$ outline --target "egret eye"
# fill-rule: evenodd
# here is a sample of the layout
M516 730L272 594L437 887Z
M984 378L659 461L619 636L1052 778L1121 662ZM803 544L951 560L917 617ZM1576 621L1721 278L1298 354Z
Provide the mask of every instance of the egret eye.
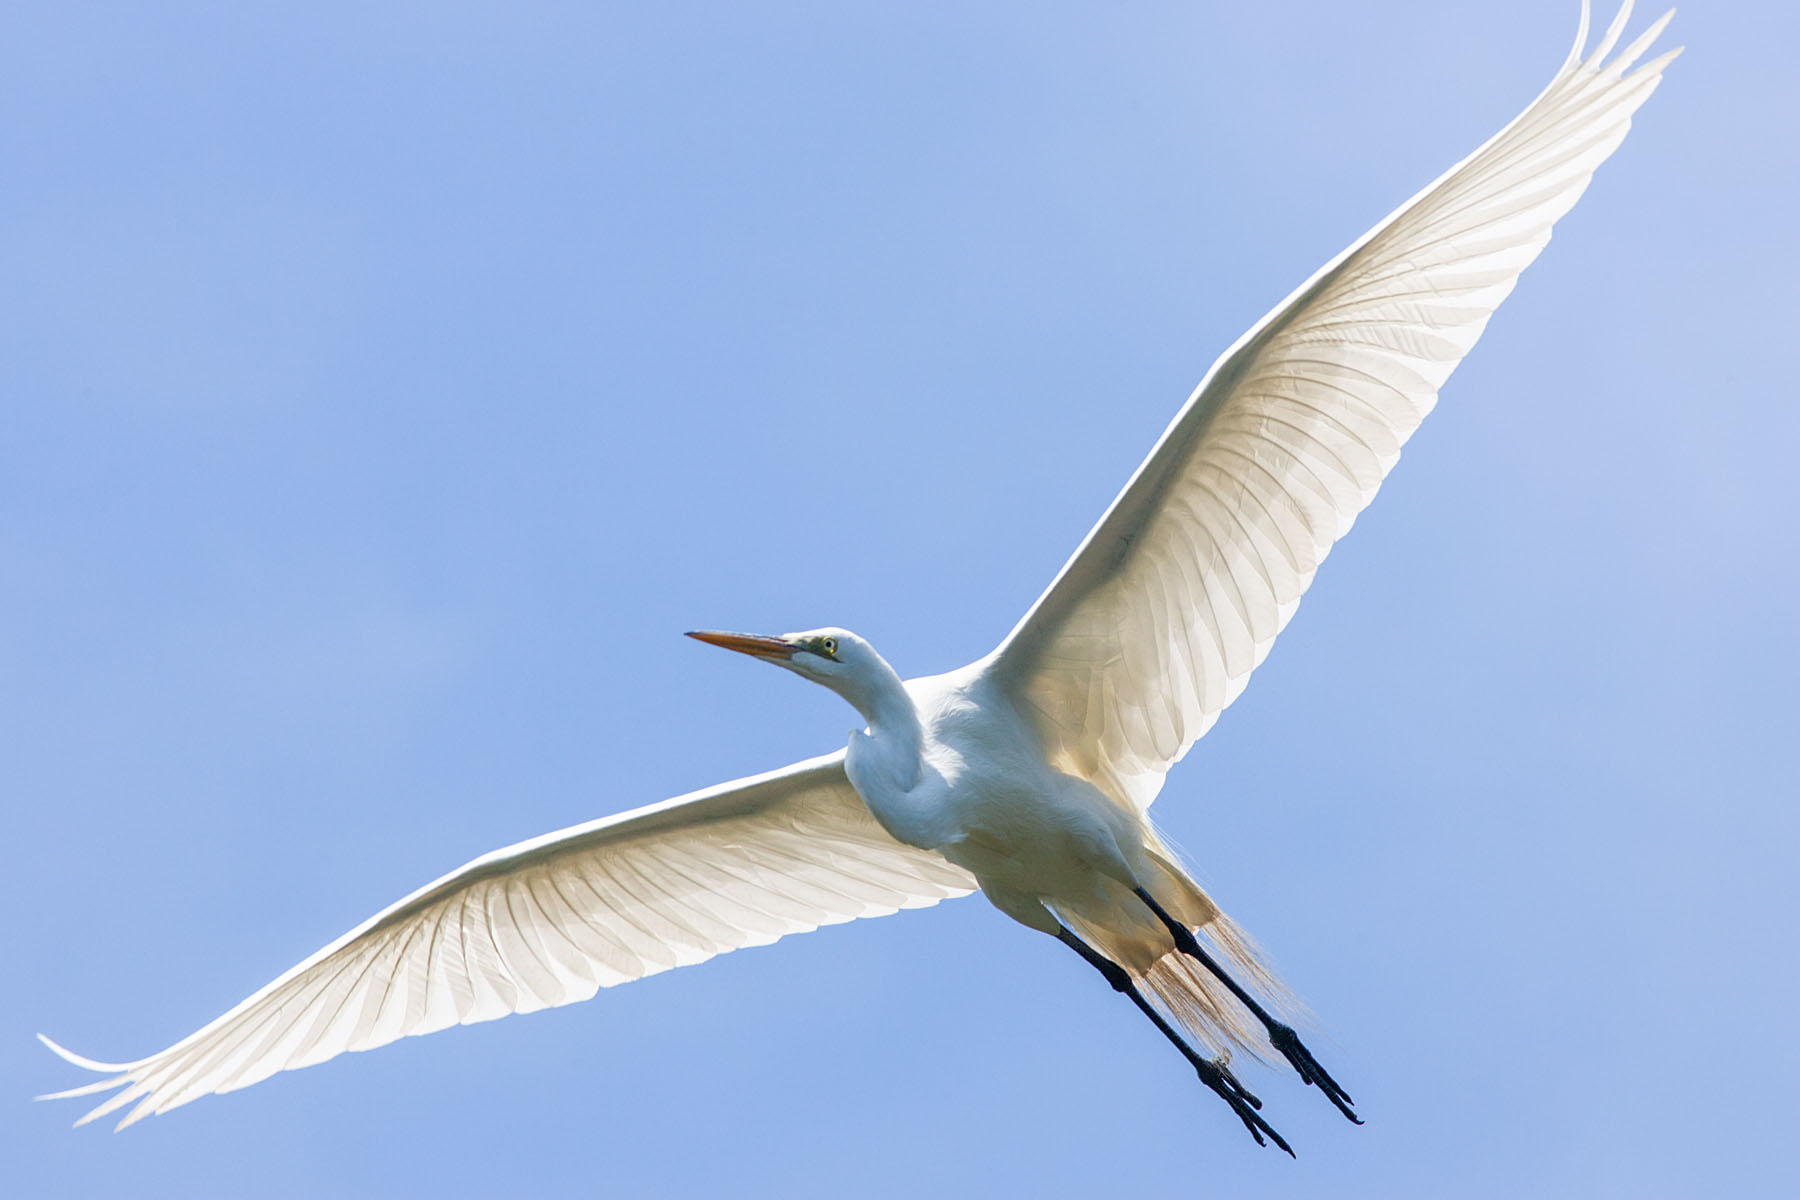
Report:
M838 646L835 638L831 637L826 637L821 640L820 645L825 655L829 657L835 658Z

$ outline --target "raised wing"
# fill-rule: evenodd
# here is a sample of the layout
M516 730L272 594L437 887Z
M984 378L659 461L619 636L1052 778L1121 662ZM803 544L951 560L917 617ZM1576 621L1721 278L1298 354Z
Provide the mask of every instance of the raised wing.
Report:
M899 843L879 828L845 778L842 752L540 837L484 856L402 900L297 966L209 1025L158 1054L132 1063L97 1063L42 1040L65 1059L112 1077L43 1099L84 1095L129 1085L78 1121L80 1125L136 1101L118 1128L213 1092L234 1091L283 1070L315 1064L348 1050L366 1050L407 1036L588 999L599 989L825 925L922 906L974 890L974 880L940 857Z
M1626 74L1673 16L1668 14L1608 63L1630 13L1629 1L1587 58L1588 11L1585 1L1575 47L1544 93L1496 136L1389 216L1300 287L1220 357L1116 500L1051 585L991 658L993 676L1032 714L1048 751L1060 768L1087 777L1121 803L1142 808L1154 799L1166 774L1238 694L1293 612L1323 558L1370 500L1447 379L1603 161L1613 152L1676 49Z

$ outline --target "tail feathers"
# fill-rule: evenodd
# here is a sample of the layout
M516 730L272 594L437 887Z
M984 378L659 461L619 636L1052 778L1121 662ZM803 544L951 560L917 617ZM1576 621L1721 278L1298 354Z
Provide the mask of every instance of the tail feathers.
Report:
M1205 966L1177 950L1172 950L1154 962L1140 978L1154 1001L1194 1039L1215 1053L1239 1048L1260 1060L1267 1060L1268 1039L1261 1025ZM1231 976L1273 1013L1297 1014L1302 1007L1270 969L1246 933L1222 913L1194 932Z
M1146 826L1145 850L1159 878L1149 882L1150 890L1173 916L1189 927L1227 973L1274 1015L1305 1021L1309 1017L1303 1005L1278 978L1251 937L1224 912L1182 866L1180 853L1152 826ZM1142 955L1131 965L1156 1003L1195 1040L1216 1052L1240 1049L1265 1062L1269 1045L1264 1027L1206 967L1172 947L1144 966ZM1153 954L1169 944L1160 930Z

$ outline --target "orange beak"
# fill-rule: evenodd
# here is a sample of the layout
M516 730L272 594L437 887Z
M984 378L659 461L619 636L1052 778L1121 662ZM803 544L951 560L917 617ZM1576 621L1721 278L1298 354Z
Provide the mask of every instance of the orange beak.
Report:
M790 659L799 648L780 638L732 633L719 631L692 631L685 635L707 644L765 659Z

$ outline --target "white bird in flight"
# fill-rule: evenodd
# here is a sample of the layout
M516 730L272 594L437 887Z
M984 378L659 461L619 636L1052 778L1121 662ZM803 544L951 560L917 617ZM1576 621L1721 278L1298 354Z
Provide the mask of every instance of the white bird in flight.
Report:
M700 631L689 636L772 663L840 694L867 722L838 752L540 837L481 857L381 912L185 1039L139 1061L105 1064L43 1041L66 1060L109 1077L43 1099L119 1090L77 1123L135 1104L118 1126L288 1070L417 1034L588 999L599 989L819 926L928 905L978 889L1003 913L1070 946L1152 1021L1257 1139L1293 1153L1225 1063L1231 1048L1272 1048L1354 1122L1353 1102L1277 1015L1285 995L1244 936L1192 879L1147 818L1165 776L1248 682L1332 546L1371 499L1444 382L1625 132L1679 48L1630 70L1665 27L1669 13L1609 61L1632 9L1629 0L1590 54L1586 0L1574 47L1548 87L1511 123L1313 275L1219 358L1117 498L1029 612L989 656L944 675L905 680L860 636L836 627L770 637Z

